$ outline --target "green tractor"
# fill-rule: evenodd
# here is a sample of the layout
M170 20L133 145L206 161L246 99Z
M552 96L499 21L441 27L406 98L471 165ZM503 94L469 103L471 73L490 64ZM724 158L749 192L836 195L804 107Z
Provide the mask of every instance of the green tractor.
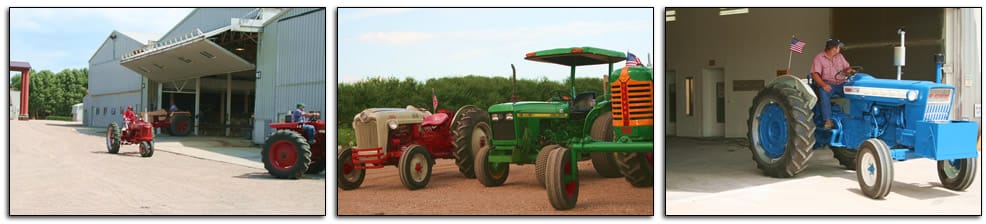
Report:
M636 66L629 66L613 72L613 63L628 59L622 52L590 47L554 49L528 53L524 59L535 61L559 64L571 67L570 89L553 91L551 98L545 101L526 101L503 103L490 106L487 113L478 113L465 119L460 119L455 134L457 153L470 152L474 154L475 176L483 185L490 187L503 185L509 174L510 164L535 164L535 171L539 184L546 187L552 205L557 209L564 210L574 208L578 195L577 161L591 159L594 168L601 176L610 178L624 176L633 186L648 187L653 185L653 72L651 68ZM576 66L608 64L612 75L604 79L606 90L596 102L597 92L577 92L574 85ZM571 100L566 94L576 97Z

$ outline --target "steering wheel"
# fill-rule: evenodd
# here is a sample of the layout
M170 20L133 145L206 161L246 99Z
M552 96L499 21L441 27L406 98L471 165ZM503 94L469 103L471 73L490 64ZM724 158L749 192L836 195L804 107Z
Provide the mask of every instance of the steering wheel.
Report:
M317 114L317 115L309 117L308 118L307 120L312 122L317 121L320 117L320 113L314 112L315 111L310 111L309 114Z
M547 102L556 101L569 101L569 98L563 94L565 94L565 91L563 90L552 90L550 93L551 96L550 97L547 101L546 99Z
M863 66L852 66L849 68L855 70L855 72L847 75L843 74L842 71L839 71L836 76L837 77L844 77L843 80L852 80L852 77L856 75L858 73L863 71L864 70Z

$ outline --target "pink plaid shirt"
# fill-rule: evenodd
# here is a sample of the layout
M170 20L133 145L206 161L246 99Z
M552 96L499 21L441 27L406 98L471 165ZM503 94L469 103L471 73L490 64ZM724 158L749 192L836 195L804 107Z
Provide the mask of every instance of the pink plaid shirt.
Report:
M814 57L811 68L811 73L819 73L824 82L831 84L842 84L846 81L844 80L844 74L837 76L838 72L851 66L841 53L830 58L824 51Z

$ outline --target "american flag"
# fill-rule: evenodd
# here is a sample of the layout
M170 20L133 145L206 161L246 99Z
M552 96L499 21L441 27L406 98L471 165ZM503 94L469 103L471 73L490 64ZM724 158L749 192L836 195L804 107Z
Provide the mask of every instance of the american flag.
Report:
M633 54L629 52L627 52L626 66L642 66L642 62L640 61L638 57L637 57Z
M433 102L433 110L436 111L437 111L438 101L434 91L434 87L432 90L433 90L433 94L432 98Z
M801 41L796 38L792 38L791 41L791 43L790 50L799 53L803 53L803 49L806 44L806 43Z

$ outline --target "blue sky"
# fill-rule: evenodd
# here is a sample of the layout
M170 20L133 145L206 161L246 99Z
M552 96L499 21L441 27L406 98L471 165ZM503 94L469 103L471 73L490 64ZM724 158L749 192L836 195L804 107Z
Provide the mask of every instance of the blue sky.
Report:
M136 9L112 8L10 8L10 59L14 61L28 61L35 70L49 70L57 72L63 69L88 67L88 60L113 30L129 32L164 34L191 12L192 8L142 8Z
M428 9L420 8L398 9L375 8L371 9L340 8L338 12L338 61L339 81L349 83L368 78L381 77L413 77L420 81L438 77L462 76L467 74L510 77L510 63L516 64L518 79L538 79L544 76L551 80L564 80L570 72L565 66L522 60L527 52L565 47L590 46L620 51L630 51L646 62L648 53L654 56L653 17L654 10L650 8L603 9L575 8L564 9L548 8L451 8ZM602 76L607 70L606 64L577 69L578 77Z

